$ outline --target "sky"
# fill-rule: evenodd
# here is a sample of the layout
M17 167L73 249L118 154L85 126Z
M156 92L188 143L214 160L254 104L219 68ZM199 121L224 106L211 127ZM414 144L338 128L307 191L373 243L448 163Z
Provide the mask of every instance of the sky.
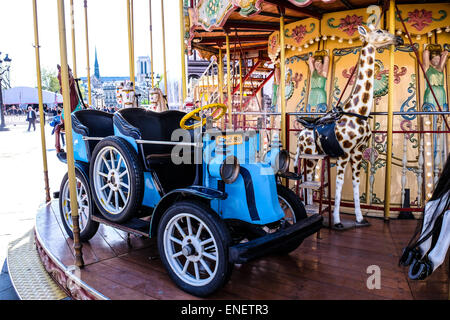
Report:
M91 76L94 71L95 47L97 51L101 76L129 76L127 16L126 0L88 0L88 23ZM11 67L11 86L37 86L36 73L32 0L0 0L0 52L7 53L12 60ZM60 62L60 56L57 9L57 0L37 0L37 4L41 69L52 69L56 71L56 67ZM177 0L164 0L164 6L166 45L166 54L168 78L177 79L181 73L180 60L179 9ZM135 60L139 56L150 56L149 0L134 0ZM77 69L77 77L85 77L87 73L84 16L84 0L74 0L74 11ZM162 45L161 0L152 0L153 48L154 60L154 70L159 73L163 73ZM66 30L67 51L69 66L73 65L72 52L70 12L70 0L65 0Z

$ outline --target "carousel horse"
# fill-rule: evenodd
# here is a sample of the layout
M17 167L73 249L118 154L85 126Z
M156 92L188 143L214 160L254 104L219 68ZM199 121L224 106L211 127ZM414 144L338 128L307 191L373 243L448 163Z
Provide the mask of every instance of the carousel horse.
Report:
M77 82L74 78L70 66L68 71L69 77L70 101L71 113L75 111L80 110L87 107L84 104L79 87ZM64 131L64 110L62 113L61 122L55 126L54 132L55 134L55 146L57 154L65 151L61 148L60 141L60 135L61 131ZM58 71L58 75L57 77L60 84L61 90L60 88L61 95L62 93L61 70L60 65L57 65Z
M393 45L403 44L401 37L397 37L385 31L369 25L369 30L362 26L358 28L362 43L358 64L358 70L353 88L342 108L338 106L321 118L299 118L298 121L306 128L299 133L297 151L294 167L297 172L297 165L300 154L327 154L331 157L337 158L337 168L335 202L333 216L334 228L343 230L344 226L340 220L340 203L346 165L351 164L356 222L356 226L366 226L370 224L363 218L360 206L359 190L362 155L371 136L371 132L368 120L374 97L373 91L374 79L375 53L377 49ZM317 160L307 160L306 167L307 180L312 182ZM312 193L308 191L307 201L312 204Z
M403 249L403 253L400 259L399 264L403 266L410 266L408 276L413 280L423 280L438 268L444 262L450 243L450 153L432 196L425 206L423 219L421 228L416 232L406 247Z
M165 98L162 92L159 88L154 87L149 89L149 110L157 112L161 112L169 110L166 99Z
M138 107L138 100L135 92L133 86L133 82L129 81L127 81L122 85L121 83L121 89L119 89L117 97L119 96L118 103L120 100L120 104L125 108Z

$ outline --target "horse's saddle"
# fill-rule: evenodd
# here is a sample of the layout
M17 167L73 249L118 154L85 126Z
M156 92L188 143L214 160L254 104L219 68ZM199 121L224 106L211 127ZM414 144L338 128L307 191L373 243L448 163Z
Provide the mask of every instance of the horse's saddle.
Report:
M319 138L322 151L331 157L335 158L343 156L344 152L339 143L336 137L335 130L336 121L343 115L339 110L334 109L330 111L322 117L315 118L305 117L300 117L296 120L306 128L313 130L315 140L317 145L317 138Z

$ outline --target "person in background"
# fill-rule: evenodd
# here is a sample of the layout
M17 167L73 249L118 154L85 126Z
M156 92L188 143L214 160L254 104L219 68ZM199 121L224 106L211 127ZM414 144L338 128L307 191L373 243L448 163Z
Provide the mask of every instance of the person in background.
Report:
M36 129L35 125L36 117L36 113L31 106L29 107L28 108L26 121L30 122L29 123L28 130L26 131L30 131L31 127L32 124L33 126L34 132Z

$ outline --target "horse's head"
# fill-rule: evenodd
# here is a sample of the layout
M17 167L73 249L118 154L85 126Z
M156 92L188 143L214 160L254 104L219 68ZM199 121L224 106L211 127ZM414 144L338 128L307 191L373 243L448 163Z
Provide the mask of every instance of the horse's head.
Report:
M121 96L122 104L126 107L132 107L135 105L136 101L136 97L135 92L133 86L133 82L129 81L126 81L123 86L121 90Z
M369 30L362 26L358 26L358 31L360 35L362 42L373 46L376 48L385 48L391 45L399 46L397 45L403 45L403 40L400 36L396 36L388 32L388 31L377 28L369 24Z
M162 92L159 88L150 88L149 91L149 102L151 105L151 109L154 111L161 112L167 109L166 106L166 102L164 96Z

